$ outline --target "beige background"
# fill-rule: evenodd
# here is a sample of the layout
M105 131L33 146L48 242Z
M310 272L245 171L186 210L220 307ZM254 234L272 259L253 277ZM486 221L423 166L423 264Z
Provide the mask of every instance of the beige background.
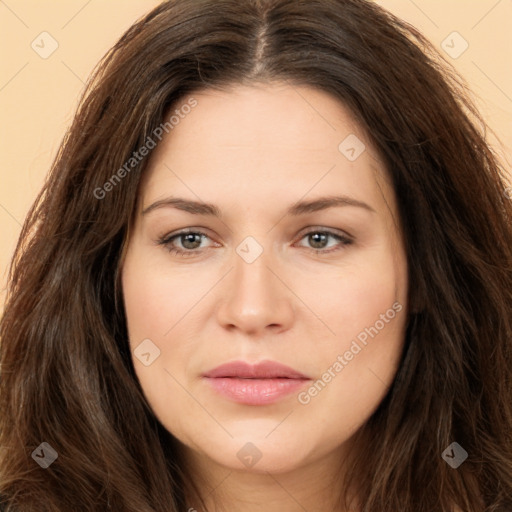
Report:
M96 63L134 21L160 2L153 0L57 0L42 2L38 0L0 0L1 67L0 72L0 152L2 156L0 170L0 315L4 304L7 268L23 221L42 184L63 135L70 122L84 84ZM456 58L445 55L461 73L471 87L480 110L501 141L489 138L494 147L508 162L512 162L512 0L375 0L380 4L418 28L443 52L442 42L446 40L454 55L462 50L465 40L469 45L466 51ZM52 37L59 46L47 59L42 58L31 45L41 52L51 49ZM451 35L456 30L463 39ZM39 36L45 31L51 36Z

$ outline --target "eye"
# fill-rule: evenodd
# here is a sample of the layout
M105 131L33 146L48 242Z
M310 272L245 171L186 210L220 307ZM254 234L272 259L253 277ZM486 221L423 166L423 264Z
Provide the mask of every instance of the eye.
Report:
M209 239L209 236L203 232L190 229L173 234L164 236L158 239L157 243L164 246L170 253L184 257L188 257L196 255L202 252L206 247L201 247L202 240ZM324 254L334 252L340 250L353 243L353 240L342 234L333 232L329 230L315 228L302 236L300 240L306 239L311 246L309 249L317 254ZM337 241L333 246L328 245L329 239ZM176 245L177 241L182 247Z
M340 250L345 246L352 244L353 240L344 235L327 230L315 228L315 229L308 232L302 236L301 240L307 239L305 240L312 246L309 248L318 254L322 254L334 252ZM328 246L329 248L328 242L330 238L338 241L338 243L330 246L332 248L325 250Z
M199 250L201 243L205 238L210 238L206 234L200 231L186 230L172 235L167 235L159 239L157 243L166 247L170 253L185 257L194 255L202 252L202 248ZM176 240L180 243L182 247L175 247Z

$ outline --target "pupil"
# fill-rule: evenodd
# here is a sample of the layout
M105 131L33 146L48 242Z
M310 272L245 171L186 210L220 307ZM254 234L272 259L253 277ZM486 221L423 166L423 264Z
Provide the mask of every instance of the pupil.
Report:
M320 248L324 247L324 241L325 243L327 237L325 233L315 233L310 235L310 241L312 246L316 248ZM319 237L321 237L321 240L319 240Z
M189 233L184 235L184 239L182 239L183 246L190 249L196 248L198 246L194 246L194 240L198 235L193 233ZM193 247L187 246L188 242L189 243L193 245ZM199 242L200 244L200 239Z

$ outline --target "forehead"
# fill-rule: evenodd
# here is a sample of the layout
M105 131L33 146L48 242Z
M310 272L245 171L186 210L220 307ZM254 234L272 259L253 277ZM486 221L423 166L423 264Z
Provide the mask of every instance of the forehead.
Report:
M377 202L387 199L382 195L393 194L382 180L386 178L383 166L361 127L342 103L330 95L309 87L277 83L255 86L238 86L226 91L206 90L191 94L173 106L173 112L192 97L197 103L164 137L153 152L143 183L144 204L172 193L178 195L193 194L211 202L225 203L226 198L264 203L270 195L291 203L309 192L321 194L337 192L358 197L365 196L365 200Z

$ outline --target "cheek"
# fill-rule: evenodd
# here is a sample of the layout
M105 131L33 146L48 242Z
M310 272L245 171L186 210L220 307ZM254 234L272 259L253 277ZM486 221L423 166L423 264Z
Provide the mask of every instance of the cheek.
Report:
M197 414L193 402L180 384L185 382L184 377L191 354L194 350L194 346L183 333L182 327L193 318L193 308L205 291L192 285L193 276L169 271L160 264L153 264L135 249L128 253L123 266L122 277L122 285L129 340L135 372L143 391L155 414L163 424L179 430L182 418L190 414ZM171 414L177 407L183 415ZM181 343L173 343L178 338ZM186 315L186 321L181 321Z
M157 263L148 262L143 256L134 251L126 259L122 273L123 293L130 341L134 344L151 335L166 341L172 334L172 330L179 320L184 317L187 313L199 299L202 293L201 288L193 285L194 280L192 275L170 272L170 267Z
M369 382L379 387L391 379L400 356L404 336L405 308L395 292L395 282L391 271L389 276L368 274L366 281L346 282L338 291L338 301L333 296L331 301L326 300L324 314L325 322L335 334L324 338L324 343L317 346L312 363L315 368L334 371L339 377L332 379L333 387L343 387L352 391L356 395L356 390L367 386ZM332 370L333 365L341 359L342 369L339 364Z
M355 337L378 322L377 327L381 331L383 324L380 316L389 311L388 317L394 318L396 311L391 307L397 301L404 310L407 293L407 276L404 256L400 252L376 247L374 251L369 251L362 255L356 257L341 269L337 269L335 275L331 272L317 278L314 285L304 289L305 296L309 296L314 310L330 329L323 337L326 343L324 345L336 350L346 350ZM388 325L386 321L386 333L395 328L390 325L399 323L392 320Z
M311 356L311 368L316 369L315 376L317 380L299 399L300 403L326 425L332 437L340 436L339 429L343 430L343 436L349 436L366 421L384 397L397 371L405 336L407 280L405 257L401 252L388 250L375 252L338 272L335 280L324 279L323 295L315 301L317 313L334 333L323 336L323 343L318 344Z

